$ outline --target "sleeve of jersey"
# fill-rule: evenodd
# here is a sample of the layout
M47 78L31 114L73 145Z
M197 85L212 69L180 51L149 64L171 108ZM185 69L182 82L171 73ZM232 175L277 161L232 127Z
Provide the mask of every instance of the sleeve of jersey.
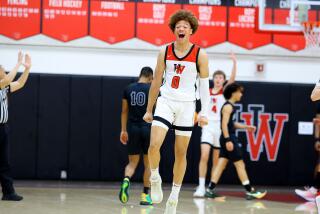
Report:
M208 110L210 98L209 89L209 78L200 78L200 88L199 86L200 91L201 109L201 116L209 117L208 116Z

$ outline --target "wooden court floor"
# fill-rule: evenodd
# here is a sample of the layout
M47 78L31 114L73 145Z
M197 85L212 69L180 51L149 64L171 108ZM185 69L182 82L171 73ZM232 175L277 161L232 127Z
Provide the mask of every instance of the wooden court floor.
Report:
M121 184L115 183L95 183L73 182L58 182L21 181L17 181L16 186L17 192L25 197L22 202L10 202L0 201L0 214L160 214L164 214L165 205L170 189L169 185L164 186L164 201L160 204L148 207L139 205L141 185L137 183L133 184L130 193L130 201L125 205L121 204L118 199L118 189ZM177 210L177 214L290 214L294 213L299 214L315 214L317 213L315 204L305 202L294 195L293 188L274 188L270 189L267 197L263 200L248 201L244 199L244 195L242 189L238 187L219 187L219 192L226 196L225 200L218 200L195 198L191 197L195 187L190 185L185 185L182 190Z

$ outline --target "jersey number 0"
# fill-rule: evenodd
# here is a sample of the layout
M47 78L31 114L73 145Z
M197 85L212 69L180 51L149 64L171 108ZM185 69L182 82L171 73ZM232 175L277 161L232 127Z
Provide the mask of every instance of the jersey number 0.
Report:
M180 76L174 76L172 79L171 87L176 89L179 88Z

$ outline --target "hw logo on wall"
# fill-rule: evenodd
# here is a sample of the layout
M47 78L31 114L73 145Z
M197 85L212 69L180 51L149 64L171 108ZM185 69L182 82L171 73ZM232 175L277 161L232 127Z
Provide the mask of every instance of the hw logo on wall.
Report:
M257 129L256 132L251 132L245 131L248 145L248 151L250 155L250 159L253 161L258 161L260 158L260 156L264 149L266 150L267 157L270 162L273 162L277 160L280 145L282 141L282 134L286 123L289 119L289 115L286 113L271 113L265 112L265 106L258 104L249 104L247 112L242 112L243 106L241 103L236 105L237 110L236 115L236 121L242 121L248 125L256 125ZM271 124L275 124L273 130L271 128ZM240 130L238 131L244 131Z

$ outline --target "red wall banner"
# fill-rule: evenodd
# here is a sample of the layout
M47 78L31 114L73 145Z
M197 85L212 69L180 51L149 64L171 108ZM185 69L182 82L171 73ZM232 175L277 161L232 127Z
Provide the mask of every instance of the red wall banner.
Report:
M274 44L290 50L292 51L296 51L303 50L305 47L305 39L303 35L303 33L297 34L291 34L279 33L275 33L274 36ZM289 10L287 9L276 9L274 10L275 24L288 24L290 23L289 16ZM316 20L316 11L309 11L309 20Z
M91 1L90 10L91 8L90 23L90 35L96 38L112 44L125 40L130 39L134 37L135 25L135 2L125 2L103 1Z
M224 6L213 6L191 5L184 5L183 8L192 11L198 19L199 23L199 28L195 35L191 37L191 41L196 44L202 47L206 48L210 46L225 42L226 40L227 22L226 24L227 18L227 8Z
M40 33L40 14L41 0L24 0L16 1L0 0L0 34L16 40L22 39Z
M43 34L47 35L51 37L65 42L86 36L88 33L88 0L43 0L43 19L42 24Z
M256 32L255 25L255 20L257 13L256 8L244 7L229 7L229 41L244 48L248 49L252 49L272 43L272 37L270 33L264 33ZM266 22L271 22L272 13L272 9L266 9Z
M171 15L178 10L182 8L180 4L166 4L146 3L138 2L137 5L137 18L136 22L137 28L137 37L140 39L159 46L170 42L176 40L173 34L168 26L168 22L170 15Z

